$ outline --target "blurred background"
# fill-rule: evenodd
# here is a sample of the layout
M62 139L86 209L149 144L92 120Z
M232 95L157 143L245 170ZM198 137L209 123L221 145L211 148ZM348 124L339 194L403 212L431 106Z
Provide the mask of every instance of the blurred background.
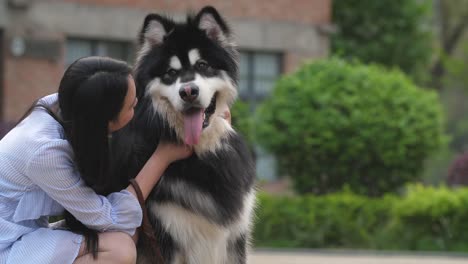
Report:
M0 0L0 137L8 131L35 99L56 91L65 68L77 58L93 55L108 56L128 61L132 65L136 52L136 37L146 14L153 12L183 19L187 11L196 11L206 5L214 5L232 26L240 52L240 66L239 99L232 109L234 127L243 134L256 158L259 198L253 244L257 247L280 248L319 248L438 251L468 252L468 234L464 225L468 222L468 191L464 187L468 182L468 103L468 0L223 0L196 0L184 1L162 0Z

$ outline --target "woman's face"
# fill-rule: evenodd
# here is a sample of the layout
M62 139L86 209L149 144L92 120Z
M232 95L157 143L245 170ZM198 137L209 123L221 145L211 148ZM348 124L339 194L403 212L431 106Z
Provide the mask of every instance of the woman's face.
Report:
M129 75L128 80L128 87L125 99L124 100L123 108L120 111L117 118L114 120L109 121L109 132L114 132L122 128L130 122L134 115L134 109L137 104L138 100L136 97L136 89L133 77Z

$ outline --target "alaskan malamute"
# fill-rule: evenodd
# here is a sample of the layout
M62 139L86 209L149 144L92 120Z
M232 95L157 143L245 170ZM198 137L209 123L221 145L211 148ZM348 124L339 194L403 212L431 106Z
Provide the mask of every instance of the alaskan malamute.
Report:
M255 196L254 185L255 171L251 153L244 142L227 121L222 118L222 105L232 105L237 95L238 69L238 55L228 26L214 7L205 7L197 15L188 15L186 23L176 23L172 19L152 13L146 17L139 37L140 47L136 61L134 74L139 102L134 118L128 126L113 137L114 168L124 181L135 176L155 149L160 140L183 143L194 146L194 154L188 159L172 163L147 200L148 213L165 263L210 264L233 263L246 263ZM154 263L148 250L141 250L139 245L138 263ZM122 186L129 183L121 182Z

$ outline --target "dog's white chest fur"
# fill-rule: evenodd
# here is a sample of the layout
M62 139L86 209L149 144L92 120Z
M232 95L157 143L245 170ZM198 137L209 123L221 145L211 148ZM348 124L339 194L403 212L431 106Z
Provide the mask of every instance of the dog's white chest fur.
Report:
M238 238L242 234L248 233L250 229L251 217L255 202L255 193L253 191L244 197L244 205L241 213L238 219L228 226L221 226L210 221L199 214L195 214L173 203L169 203L153 204L150 208L150 213L154 214L161 222L166 231L170 233L181 252L177 252L171 264L229 264L232 257L228 256L227 249L229 243Z

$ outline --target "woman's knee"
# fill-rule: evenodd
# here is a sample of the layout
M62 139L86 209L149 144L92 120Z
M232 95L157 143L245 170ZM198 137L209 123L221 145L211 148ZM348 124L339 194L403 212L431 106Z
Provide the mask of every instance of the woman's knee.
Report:
M119 232L107 232L99 234L100 240L100 249L102 244L103 250L110 252L112 257L115 259L116 263L121 263L123 264L132 263L132 264L136 262L137 253L136 250L136 246L131 236L125 233Z

